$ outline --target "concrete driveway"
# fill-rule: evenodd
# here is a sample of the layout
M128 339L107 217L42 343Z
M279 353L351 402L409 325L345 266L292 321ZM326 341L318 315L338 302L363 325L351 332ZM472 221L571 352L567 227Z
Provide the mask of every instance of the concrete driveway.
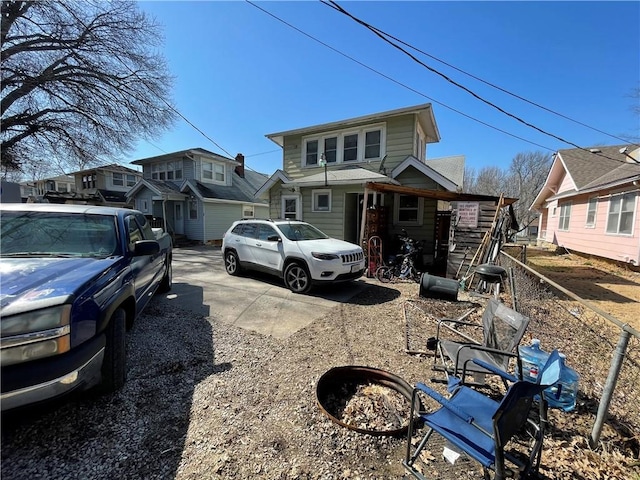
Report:
M255 272L249 272L237 277L228 275L225 270L220 248L204 247L178 248L173 251L173 288L168 294L159 296L163 301L179 303L181 308L186 308L206 316L249 330L283 339L331 311L335 306L345 302L363 290L373 280L363 277L356 281L315 288L308 295L293 294L279 278Z

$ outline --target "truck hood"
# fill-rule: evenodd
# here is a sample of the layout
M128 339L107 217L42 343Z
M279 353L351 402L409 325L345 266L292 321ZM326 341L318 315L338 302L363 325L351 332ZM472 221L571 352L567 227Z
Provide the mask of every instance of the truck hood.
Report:
M77 293L78 289L100 275L106 273L121 257L111 257L106 259L86 258L3 258L0 262L0 312L5 313L5 309L10 305L17 307L21 303L40 301L44 303L48 300L66 298Z

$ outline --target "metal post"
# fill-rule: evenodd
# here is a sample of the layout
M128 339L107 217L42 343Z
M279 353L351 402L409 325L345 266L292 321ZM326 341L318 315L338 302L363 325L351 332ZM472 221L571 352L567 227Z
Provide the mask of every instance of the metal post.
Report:
M603 424L606 418L611 400L622 365L626 350L631 334L624 330L621 333L612 361L608 376L604 387L597 414L591 434L589 442L591 448L596 448L599 440Z

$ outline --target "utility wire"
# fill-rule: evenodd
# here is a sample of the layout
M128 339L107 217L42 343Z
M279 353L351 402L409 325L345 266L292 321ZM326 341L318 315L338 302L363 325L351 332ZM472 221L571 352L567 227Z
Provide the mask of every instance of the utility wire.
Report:
M624 161L616 159L600 153L593 152L572 142L538 127L507 111L493 103L485 99L468 88L450 78L446 75L421 61L412 54L387 38L385 33L363 21L348 12L334 1L330 0L328 2L324 0L319 0L324 4L342 13L363 26L372 32L381 39L411 58L415 62L432 72L440 76L450 83L465 91L480 101L497 110L515 120L537 131L583 151L595 154L599 156L624 163Z
M414 50L448 67L472 78L504 93L536 107L565 119L599 133L621 141L628 144L628 140L622 138L589 125L539 104L497 85L453 65L398 38L375 27L371 26L369 27L401 44ZM335 9L332 5L329 5L325 2L321 2Z
M340 55L352 61L378 75L400 86L441 106L483 125L490 128L517 139L552 152L557 150L534 142L494 126L454 108L431 97L391 77L346 54L302 30L266 10L249 0L244 0L249 4L260 10L280 22Z

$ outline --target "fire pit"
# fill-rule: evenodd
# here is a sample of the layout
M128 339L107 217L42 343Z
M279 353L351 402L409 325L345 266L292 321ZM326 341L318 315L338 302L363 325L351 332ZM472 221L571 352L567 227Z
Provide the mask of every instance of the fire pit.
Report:
M358 432L373 435L399 436L406 433L409 423L411 398L413 387L401 378L391 373L375 368L360 366L333 367L320 377L316 386L316 396L319 407L332 421L342 426ZM419 397L418 409L423 410Z

